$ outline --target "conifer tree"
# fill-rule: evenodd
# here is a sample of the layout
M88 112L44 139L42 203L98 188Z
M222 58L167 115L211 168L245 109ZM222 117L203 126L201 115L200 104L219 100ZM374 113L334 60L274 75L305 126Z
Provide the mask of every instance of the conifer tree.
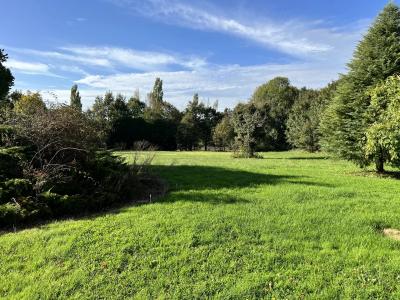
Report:
M5 101L8 94L10 90L14 83L14 78L9 69L2 64L8 59L8 55L4 53L4 49L0 49L0 106Z
M71 89L70 100L70 106L80 111L82 110L82 107L81 98L80 94L78 90L78 86L76 85L77 84L73 85Z
M350 160L361 166L365 166L373 162L366 153L366 132L372 121L368 116L368 108L370 104L370 97L368 90L372 88L377 84L392 75L400 72L400 8L391 2L384 8L354 52L353 58L348 65L348 73L342 76L335 99L325 112L321 128L324 135L324 144L327 149L336 153L343 158ZM384 156L375 158L377 171L382 171Z

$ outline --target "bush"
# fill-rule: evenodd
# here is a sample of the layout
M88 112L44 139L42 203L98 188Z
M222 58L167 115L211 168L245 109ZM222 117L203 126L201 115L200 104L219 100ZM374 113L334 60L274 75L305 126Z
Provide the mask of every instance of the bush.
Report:
M4 180L9 178L13 178L22 176L22 168L20 164L21 160L22 160L23 156L21 153L19 148L11 148L7 149L0 149L0 180Z
M27 112L23 109L8 120L18 138L13 141L23 141L24 147L11 147L0 149L0 226L7 227L30 223L54 217L73 216L102 210L118 203L140 198L147 188L140 178L142 169L128 164L120 157L114 156L110 151L99 151L98 136L96 129L89 119L80 111L64 106L58 106L47 109L31 110ZM14 146L20 143L15 142Z
M18 205L10 203L5 203L7 204L0 205L0 226L8 226L13 225L19 223L22 217L22 213L21 209Z

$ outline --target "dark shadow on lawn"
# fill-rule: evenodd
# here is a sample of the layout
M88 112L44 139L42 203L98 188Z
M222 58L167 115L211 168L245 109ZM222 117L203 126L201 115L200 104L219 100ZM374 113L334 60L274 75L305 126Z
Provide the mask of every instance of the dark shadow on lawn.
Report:
M247 171L223 168L207 166L173 165L168 166L162 165L152 166L152 171L164 179L168 180L169 190L178 191L211 189L232 188L237 188L254 187L260 185L274 185L287 183L299 185L328 187L332 187L332 185L316 182L304 180L305 176L265 174L255 173Z
M326 156L321 156L319 157L292 157L286 158L289 160L326 160L330 158Z
M164 165L159 165L150 167L153 173L167 181L168 190L175 192L163 198L164 193L156 190L150 190L143 197L139 197L136 201L127 201L110 206L95 212L85 212L72 216L66 216L44 221L40 221L25 225L19 225L16 231L32 227L47 228L47 226L57 220L77 220L94 219L105 214L117 214L125 211L133 206L148 205L152 203L164 203L180 201L197 202L203 202L217 205L222 204L227 205L239 203L248 203L249 200L227 194L217 189L230 189L252 187L256 187L260 185L267 185L290 184L307 186L330 187L335 187L331 185L308 180L306 176L264 174L240 170L207 166L173 165L168 166ZM0 229L0 234L15 230L9 227L8 229ZM147 194L152 194L153 198L151 202ZM203 191L208 189L218 191ZM157 195L162 197L156 200Z
M350 173L357 176L371 177L378 178L383 178L400 179L400 171L386 171L382 173L377 173L376 171L368 170L363 170L359 171Z
M272 157L264 156L263 159L276 160L326 160L330 158L326 156L314 157Z

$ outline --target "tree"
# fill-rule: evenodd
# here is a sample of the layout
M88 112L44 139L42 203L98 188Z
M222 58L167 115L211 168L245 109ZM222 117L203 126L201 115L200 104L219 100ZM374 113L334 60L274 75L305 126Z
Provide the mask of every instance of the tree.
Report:
M4 64L7 60L8 59L8 55L4 53L4 49L0 49L0 105L1 107L3 103L5 103L6 98L11 88L14 84L14 78L10 70L4 66Z
M257 141L256 137L257 133L257 129L263 126L264 122L264 118L259 110L251 103L249 104L241 104L237 105L233 112L232 121L234 130L236 135L235 140L235 146L238 153L237 157L243 157L247 158L256 157L255 152Z
M213 131L213 141L215 145L215 146L225 151L226 148L232 148L234 140L235 134L231 119L231 112L226 110L224 114L224 116L221 120L215 127Z
M189 102L182 119L181 124L178 128L180 128L180 134L182 134L179 139L182 140L189 140L193 142L192 146L195 147L200 141L207 152L207 150L209 145L212 140L212 132L214 128L221 118L221 114L217 111L215 106L212 107L200 102L198 94L197 93L193 95L193 100ZM195 135L189 138L188 134L192 134Z
M367 117L371 96L368 91L378 83L395 74L400 72L400 10L392 1L382 11L355 50L352 61L348 64L348 73L342 77L337 89L336 96L325 112L321 126L324 138L323 143L326 149L337 154L341 157L354 162L360 166L366 166L373 162L372 158L366 154L367 130L373 121ZM377 171L381 170L381 161L386 160L381 153L382 157L375 160Z
M152 92L148 94L148 109L146 113L147 117L147 119L161 119L163 107L163 98L164 94L163 89L163 82L160 78L156 78L153 88Z
M336 90L338 81L334 81L324 88L319 90L315 90L304 88L300 90L298 98L293 105L288 118L286 135L289 143L294 147L312 152L318 151L321 147L320 142L321 137L320 128L321 116L326 107L332 100Z
M388 163L398 167L400 166L400 93L400 77L396 75L388 78L386 81L379 84L370 91L371 102L368 113L372 125L367 129L366 134L367 139L366 143L365 152L368 159L374 161L377 167L377 172L384 172L384 164Z
M163 88L163 82L160 78L156 78L153 88L152 92L148 94L148 105L144 111L144 118L147 120L166 120L172 122L176 125L181 121L181 115L178 109L170 103L163 100L164 95Z
M177 129L177 145L179 149L192 151L195 146L197 145L198 141L198 135L196 130L196 126L194 122L194 119L191 113L186 113L183 117Z
M39 92L33 93L29 91L27 93L21 96L19 100L15 103L14 107L14 111L19 114L22 115L30 115L46 110L46 106Z
M318 100L319 92L314 90L304 88L299 91L299 96L292 108L288 118L286 134L288 142L293 146L300 149L304 149L310 152L316 152L319 148L319 136L318 132L320 108L320 104Z
M78 90L78 86L76 85L77 84L73 85L71 89L70 100L70 106L80 111L82 111L82 107L81 98L80 94Z
M199 124L199 118L198 113L200 104L198 94L195 94L192 101L189 102L184 112L183 111L183 116L178 126L177 137L177 143L179 148L185 150L192 150L198 145L200 138L199 129L200 131Z
M113 122L118 119L131 117L130 111L125 98L122 94L117 94L116 96L110 104L110 109L109 107L110 114L110 118L111 122Z
M143 118L144 116L144 112L146 107L145 103L140 101L140 98L139 91L136 91L134 95L130 98L129 99L127 105L131 115L134 118Z
M264 113L267 117L268 123L265 124L264 132L265 132L262 143L267 150L285 150L289 148L286 138L285 131L286 133L286 124L289 113L292 106L297 97L298 93L297 89L291 85L287 77L277 77L273 79L257 88L251 99L251 103L255 105L256 108Z

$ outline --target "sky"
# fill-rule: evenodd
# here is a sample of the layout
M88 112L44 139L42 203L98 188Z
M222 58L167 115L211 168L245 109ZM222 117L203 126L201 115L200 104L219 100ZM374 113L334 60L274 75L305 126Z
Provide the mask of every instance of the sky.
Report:
M338 73L346 73L346 63L350 60L355 47L387 0L279 0L52 0L3 0L2 7L0 46L10 55L7 64L15 76L15 89L37 91L41 92L46 101L68 102L71 85L78 84L84 107L88 108L93 103L96 96L108 91L125 94L128 98L138 89L143 101L152 87L156 78L160 77L163 81L165 99L182 110L195 93L199 93L201 101L213 103L218 100L219 108L231 107L250 98L256 87L277 76L287 76L295 86L302 87L319 88L338 78Z

